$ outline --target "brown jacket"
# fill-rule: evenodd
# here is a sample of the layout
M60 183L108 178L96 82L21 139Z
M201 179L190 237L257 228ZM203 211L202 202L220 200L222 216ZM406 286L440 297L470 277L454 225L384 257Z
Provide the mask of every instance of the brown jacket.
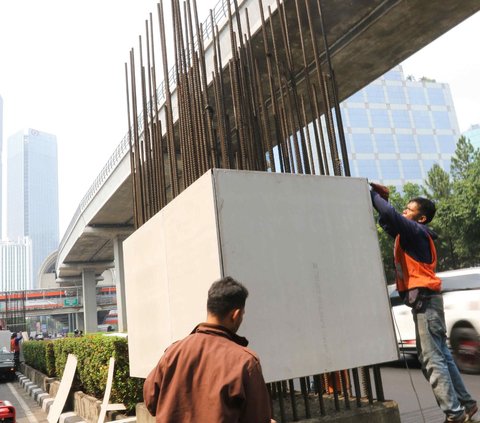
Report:
M171 345L166 351L155 368L151 371L144 384L144 399L149 412L156 417L156 423L270 423L271 414L269 396L263 377L258 357L247 347L248 341L220 326L203 323L195 328L189 336Z

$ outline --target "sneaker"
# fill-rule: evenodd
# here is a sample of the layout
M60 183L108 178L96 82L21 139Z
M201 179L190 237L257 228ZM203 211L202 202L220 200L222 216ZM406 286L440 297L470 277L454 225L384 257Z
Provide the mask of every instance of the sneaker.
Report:
M469 407L465 407L465 411L469 419L471 419L473 415L477 413L478 409L478 407L476 403Z
M469 418L469 417L465 412L461 412L463 413L457 416L447 416L447 417L444 423L461 423L468 422Z

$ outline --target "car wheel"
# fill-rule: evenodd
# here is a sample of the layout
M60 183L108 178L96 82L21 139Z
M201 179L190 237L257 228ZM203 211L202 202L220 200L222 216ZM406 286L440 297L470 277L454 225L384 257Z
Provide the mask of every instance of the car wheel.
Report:
M457 328L452 330L450 339L454 358L458 367L461 372L475 374L480 373L480 337L474 328Z

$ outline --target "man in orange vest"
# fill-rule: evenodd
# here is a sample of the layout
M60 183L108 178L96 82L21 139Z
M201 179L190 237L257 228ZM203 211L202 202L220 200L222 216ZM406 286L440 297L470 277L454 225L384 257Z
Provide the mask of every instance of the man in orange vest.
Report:
M12 333L11 336L11 341L10 346L11 344L11 350L14 354L14 361L15 369L17 370L19 369L20 359L20 341L22 338L22 334Z
M382 185L371 183L371 195L374 208L378 211L380 218L379 223L386 232L395 239L394 256L397 290L407 306L411 307L416 330L416 341L418 356L424 375L431 385L438 404L446 416L445 422L467 422L478 410L477 403L467 391L447 344L446 329L440 279L435 274L437 259L434 241L438 237L427 225L433 218L436 212L435 205L432 201L422 197L416 197L409 202L401 215L388 202L388 188Z

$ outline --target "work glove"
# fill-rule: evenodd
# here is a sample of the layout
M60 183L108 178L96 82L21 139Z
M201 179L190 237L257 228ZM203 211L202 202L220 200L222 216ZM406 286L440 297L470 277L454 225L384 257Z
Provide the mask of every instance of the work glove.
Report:
M383 185L374 183L370 183L372 190L379 194L384 200L388 201L389 195L389 188Z

